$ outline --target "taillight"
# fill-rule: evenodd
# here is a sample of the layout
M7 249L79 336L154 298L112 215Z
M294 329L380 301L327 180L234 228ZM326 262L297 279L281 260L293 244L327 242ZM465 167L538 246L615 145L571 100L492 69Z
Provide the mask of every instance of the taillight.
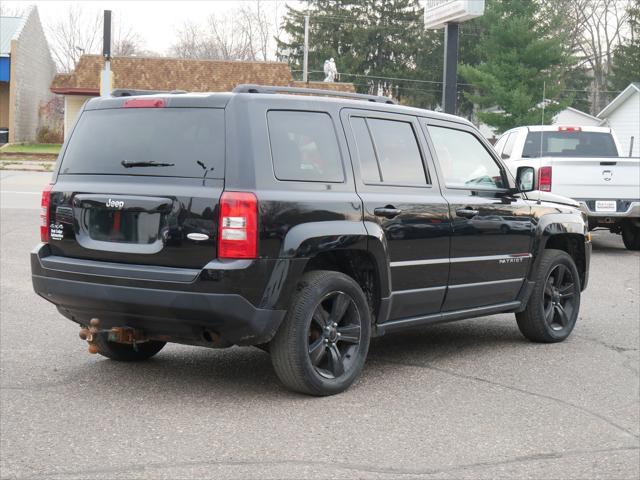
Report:
M50 195L53 185L49 184L43 189L41 197L40 229L40 234L41 242L48 242L49 240L50 207Z
M125 100L123 104L123 108L165 108L166 104L164 99L150 98L152 99L133 99Z
M560 126L559 128L558 126L558 131L565 132L578 132L582 131L581 127L564 126Z
M220 201L220 211L218 233L218 257L227 259L256 258L257 254L257 217L258 203L255 195L247 192L231 192L227 191L222 194Z
M551 192L552 180L552 166L543 166L545 167L540 167L539 172L539 191Z

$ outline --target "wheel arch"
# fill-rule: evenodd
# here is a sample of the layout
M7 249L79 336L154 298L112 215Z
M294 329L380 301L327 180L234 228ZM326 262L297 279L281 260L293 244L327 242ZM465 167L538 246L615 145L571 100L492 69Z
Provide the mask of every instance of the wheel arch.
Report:
M546 249L555 249L564 251L570 255L576 264L579 273L581 289L585 289L588 279L589 258L585 242L585 235L587 231L587 226L583 220L572 214L555 214L542 217L539 222L533 250L534 260L529 277L531 280L539 267L540 258Z
M355 280L363 290L371 307L373 320L384 308L383 301L390 296L391 288L389 267L387 250L383 235L368 231L363 222L341 221L330 221L326 222L313 222L297 225L288 232L283 243L281 258L299 259L304 265L300 274L315 270L330 270L342 272Z

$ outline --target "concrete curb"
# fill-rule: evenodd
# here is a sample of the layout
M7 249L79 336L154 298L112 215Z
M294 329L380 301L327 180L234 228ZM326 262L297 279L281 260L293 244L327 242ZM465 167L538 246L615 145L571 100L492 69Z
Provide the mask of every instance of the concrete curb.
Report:
M55 164L55 161L45 160L23 160L25 159L13 160L0 157L0 170L26 171L45 172L51 172Z

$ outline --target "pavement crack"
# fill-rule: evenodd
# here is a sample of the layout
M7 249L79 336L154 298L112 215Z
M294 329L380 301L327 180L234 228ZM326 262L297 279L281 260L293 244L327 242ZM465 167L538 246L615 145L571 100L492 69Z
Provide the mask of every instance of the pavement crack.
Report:
M511 385L505 384L473 375L469 375L438 367L416 363L411 363L388 360L373 359L373 361L390 364L418 368L422 368L436 371L453 376L500 387L527 395L545 399L576 409L601 420L618 430L636 439L640 439L639 435L598 413L586 408L556 397L528 390Z
M477 462L455 465L442 468L411 469L332 461L285 459L280 460L246 459L211 460L178 462L154 462L143 464L136 464L114 467L72 471L51 471L44 473L21 477L35 480L74 476L85 477L89 475L105 475L121 473L144 472L151 469L176 468L252 466L260 467L271 466L300 466L304 467L333 468L349 471L384 475L413 476L429 476L473 469L549 460L554 460L589 454L635 451L640 450L639 446L625 446L602 449L583 449L555 452L543 452L527 455L491 461ZM259 478L264 478L264 471Z
M596 338L591 337L582 335L577 335L577 338L579 338L587 340L600 345L610 350L623 354L630 351L639 351L640 349L638 348L622 347L615 345L610 344Z

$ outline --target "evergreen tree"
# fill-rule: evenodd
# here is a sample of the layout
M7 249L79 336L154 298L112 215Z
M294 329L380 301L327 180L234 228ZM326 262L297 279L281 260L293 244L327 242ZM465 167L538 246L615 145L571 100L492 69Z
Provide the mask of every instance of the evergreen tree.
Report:
M502 132L515 126L541 123L543 82L547 84L545 98L555 100L545 105L545 123L549 123L554 115L571 102L570 98L560 98L564 85L563 73L573 60L565 48L566 39L560 32L555 18L544 18L538 2L515 0L493 0L487 3L485 14L477 20L482 29L477 46L477 51L480 62L477 66L461 65L460 74L465 81L473 85L474 94L467 94L467 98L482 107L497 107L504 113L482 112L477 115L484 122Z
M640 0L635 0L629 5L628 14L629 37L626 42L618 46L614 53L612 70L611 87L615 90L624 90L631 82L640 82Z
M353 82L358 92L391 95L397 100L415 105L432 106L439 96L439 84L442 61L436 34L424 31L423 12L418 0L362 0L358 2L342 0L310 0L309 5L310 20L309 39L309 79L321 80L323 76L320 72L326 59L334 58L342 81ZM288 6L282 26L288 36L288 41L278 41L278 58L288 62L294 71L302 71L305 10L297 10Z

